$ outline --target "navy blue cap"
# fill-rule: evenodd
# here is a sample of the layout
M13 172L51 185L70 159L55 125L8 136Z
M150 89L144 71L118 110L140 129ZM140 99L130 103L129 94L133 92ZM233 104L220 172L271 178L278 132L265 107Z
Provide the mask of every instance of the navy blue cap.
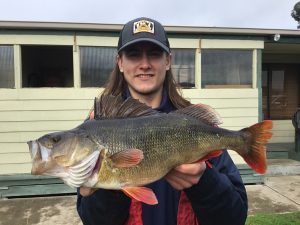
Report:
M158 22L152 19L144 17L143 17L132 20L125 24L120 34L118 44L118 53L126 47L133 44L144 41L153 43L157 45L167 52L170 53L170 48L168 39L165 31L163 26Z

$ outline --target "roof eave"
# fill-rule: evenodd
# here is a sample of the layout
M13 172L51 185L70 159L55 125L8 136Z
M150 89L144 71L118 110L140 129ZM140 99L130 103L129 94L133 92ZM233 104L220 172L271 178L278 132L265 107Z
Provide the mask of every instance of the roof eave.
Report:
M35 22L13 21L0 21L0 29L11 29L34 30L68 30L81 31L108 31L119 32L122 28L124 24L111 24L89 23L79 23L57 22ZM168 25L164 27L168 33L174 33L197 34L217 34L250 35L258 35L262 36L267 35L278 34L292 36L299 36L300 34L299 30L285 29L274 29L252 28L243 28L221 27L207 27L185 26L168 26Z

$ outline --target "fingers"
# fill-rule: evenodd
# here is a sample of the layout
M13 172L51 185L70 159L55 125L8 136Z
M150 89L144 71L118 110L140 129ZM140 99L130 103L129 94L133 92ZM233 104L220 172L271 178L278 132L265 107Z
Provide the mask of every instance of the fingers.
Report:
M182 190L190 187L198 183L200 179L206 168L206 164L203 162L198 163L188 164L184 164L177 167L172 170L167 174L165 178L174 188L178 190Z
M183 164L181 165L176 167L175 170L183 174L192 175L199 175L206 167L206 166L205 162L199 162L195 163L187 164Z
M90 120L94 119L94 110L90 113L89 118Z
M90 195L94 193L97 189L93 188L84 187L80 187L80 195L84 196L85 197Z
M172 172L168 174L165 178L169 183L172 187L178 190L182 190L190 187L194 184L189 182L191 181L188 181L179 177L175 175Z

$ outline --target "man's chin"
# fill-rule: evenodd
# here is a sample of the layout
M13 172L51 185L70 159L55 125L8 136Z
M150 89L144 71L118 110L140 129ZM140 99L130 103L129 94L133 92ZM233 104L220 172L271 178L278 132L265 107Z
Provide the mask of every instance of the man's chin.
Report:
M144 88L146 89L141 89L136 91L137 93L137 94L145 96L149 96L157 94L162 92L160 90L159 88Z
M157 94L161 94L162 92L162 88L158 87L146 87L142 88L140 87L138 88L129 88L130 92L132 96L136 95L143 96L147 97L154 96Z

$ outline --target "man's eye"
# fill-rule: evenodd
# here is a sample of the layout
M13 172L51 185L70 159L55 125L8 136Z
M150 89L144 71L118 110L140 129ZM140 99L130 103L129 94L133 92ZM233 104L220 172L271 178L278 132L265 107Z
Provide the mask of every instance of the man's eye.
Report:
M149 56L158 57L159 57L164 53L162 51L158 50L154 51L149 52Z
M137 57L141 54L137 51L130 51L126 53L127 57Z

